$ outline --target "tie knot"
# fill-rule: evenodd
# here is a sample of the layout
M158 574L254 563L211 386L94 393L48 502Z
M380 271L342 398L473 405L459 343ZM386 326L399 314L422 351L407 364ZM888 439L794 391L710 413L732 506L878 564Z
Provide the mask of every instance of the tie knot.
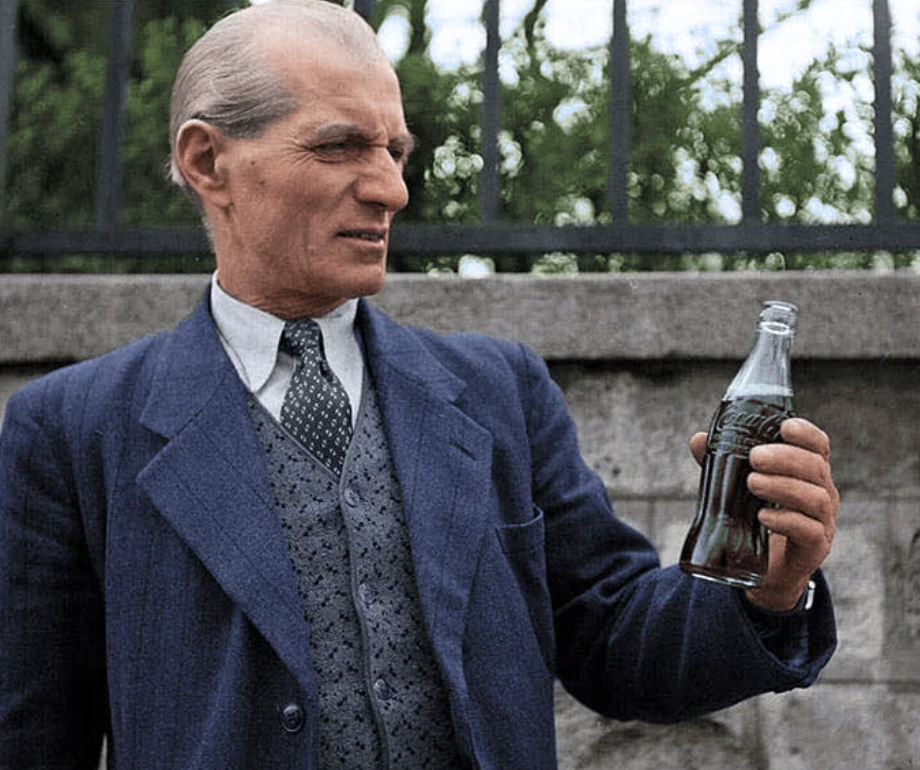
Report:
M308 318L286 322L281 337L281 349L299 358L309 357L314 358L323 358L322 332L317 322Z

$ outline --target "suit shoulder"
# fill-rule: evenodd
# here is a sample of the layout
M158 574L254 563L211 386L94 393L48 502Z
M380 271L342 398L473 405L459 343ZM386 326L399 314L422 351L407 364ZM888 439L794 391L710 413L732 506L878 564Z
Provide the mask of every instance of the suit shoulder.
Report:
M23 390L70 388L78 388L103 377L107 379L118 379L129 376L131 372L143 367L145 363L153 356L168 338L170 332L161 332L157 334L137 339L106 353L81 361L65 365L46 374L27 384Z
M476 332L443 333L424 327L400 324L383 312L363 303L360 307L358 321L360 328L367 334L373 351L385 351L385 356L400 360L408 356L420 366L425 366L425 356L469 383L498 386L511 379L521 381L535 377L546 377L548 373L542 359L524 344Z
M155 369L162 362L170 359L171 351L175 349L174 343L184 337L193 337L200 340L201 329L213 329L206 303L202 303L175 327L137 339L102 355L60 368L27 384L20 392L27 398L45 401L63 400L67 406L75 406L77 401L84 400L101 404L108 399L113 408L122 407L135 392L149 387Z
M426 329L412 328L411 330L423 345L445 365L451 368L453 365L474 370L493 369L506 369L520 374L528 372L535 366L542 368L543 362L535 352L524 344L475 332L462 332L443 334Z
M87 415L93 403L110 412L123 409L126 399L132 399L139 385L147 381L146 372L159 355L169 337L169 331L138 339L105 354L56 369L27 383L9 399L7 410L25 409L42 421L53 421L56 415Z

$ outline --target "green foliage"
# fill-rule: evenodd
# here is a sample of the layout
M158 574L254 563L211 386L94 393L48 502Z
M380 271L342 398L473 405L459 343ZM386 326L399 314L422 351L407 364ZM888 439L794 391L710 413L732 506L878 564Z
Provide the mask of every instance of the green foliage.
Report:
M167 181L167 167L169 152L168 121L170 95L172 80L184 52L204 32L205 24L202 20L190 19L181 22L174 17L148 22L139 43L136 68L140 76L131 80L128 93L126 141L123 153L124 172L123 187L124 202L123 221L126 226L191 225L198 221L198 214L184 196L175 192Z
M92 229L96 220L96 153L105 82L110 3L73 3L68 0L31 0L20 4L21 54L17 70L5 150L4 229L40 231ZM173 75L186 48L229 7L223 0L192 0L184 3L152 0L137 4L134 41L129 73L125 137L123 146L122 221L125 226L154 227L198 224L197 214L183 196L172 189L166 179L169 97ZM65 271L148 270L155 266L140 259L117 259L96 255L62 255L35 259L13 256L2 268ZM207 269L213 260L206 254L197 258L159 259L156 266L167 271Z
M896 158L897 167L895 204L904 218L914 222L920 220L920 61L912 61L902 52L899 57L894 85L894 122Z
M577 55L565 55L544 44L541 26L528 35L519 34L505 46L515 70L515 82L504 86L502 98L502 115L505 128L501 137L502 163L502 216L508 220L555 224L583 224L595 220L597 212L606 210L607 89L604 83L603 58L596 50Z
M680 171L693 171L694 177L715 174L722 157L715 154L713 144L722 153L739 154L740 138L736 113L726 122L724 109L713 114L701 110L699 94L686 68L677 57L663 55L653 50L650 38L633 44L630 50L631 103L630 122L630 176L629 180L630 216L633 221L644 223L668 221L699 222L708 220L706 204L711 196L698 194L692 185L681 181Z
M424 222L474 222L478 217L478 173L481 168L481 156L477 154L479 130L479 103L481 96L473 72L441 73L426 56L410 52L396 65L403 91L406 117L410 130L416 137L418 149L410 158L406 176L410 194L410 203L400 216L406 220Z
M89 225L93 220L94 141L100 112L105 63L103 57L78 49L66 58L61 68L57 70L47 62L22 61L19 66L12 108L12 118L6 146L7 181L4 224L8 228L47 230L77 228Z
M766 104L772 119L763 126L762 140L765 156L763 179L764 216L767 221L830 222L866 222L870 220L874 188L873 171L874 161L854 141L854 137L868 130L872 120L872 106L859 97L854 81L858 73L845 67L833 47L824 61L814 63L794 83L790 93L772 94ZM831 87L840 95L844 93L849 108L826 112L824 105Z

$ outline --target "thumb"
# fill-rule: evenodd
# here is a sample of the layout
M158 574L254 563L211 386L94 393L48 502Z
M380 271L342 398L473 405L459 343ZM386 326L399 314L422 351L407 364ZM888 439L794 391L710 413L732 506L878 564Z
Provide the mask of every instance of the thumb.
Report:
M705 453L707 433L703 432L697 432L690 438L689 447L691 452L698 463L702 464Z

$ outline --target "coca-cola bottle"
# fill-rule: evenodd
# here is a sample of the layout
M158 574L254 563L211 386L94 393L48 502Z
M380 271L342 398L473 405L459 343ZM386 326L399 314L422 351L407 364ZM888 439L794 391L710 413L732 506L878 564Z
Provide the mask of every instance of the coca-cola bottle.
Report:
M739 587L756 587L762 584L768 568L768 532L758 519L758 511L769 504L748 491L747 476L750 471L749 452L756 445L780 441L780 424L792 414L792 392L790 361L797 309L788 302L767 301L758 319L756 340L746 360L729 386L709 428L701 476L697 512L681 552L680 565L686 573Z

